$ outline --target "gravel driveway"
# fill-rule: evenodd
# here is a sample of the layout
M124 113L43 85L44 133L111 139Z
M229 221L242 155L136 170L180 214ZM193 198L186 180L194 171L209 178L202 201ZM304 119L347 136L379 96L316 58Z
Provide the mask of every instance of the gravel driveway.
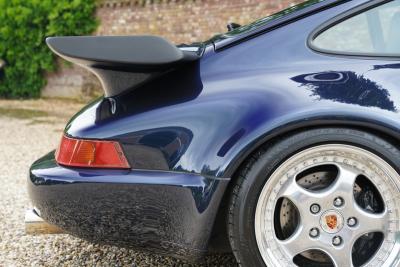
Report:
M56 235L26 236L24 232L24 211L30 207L25 185L28 168L33 161L57 146L63 129L69 117L77 111L84 104L57 100L11 101L0 100L0 225L0 266L116 266L193 266L174 259L136 252L132 250L108 246L96 245L68 235ZM216 255L207 257L202 265L196 266L237 266L232 255Z

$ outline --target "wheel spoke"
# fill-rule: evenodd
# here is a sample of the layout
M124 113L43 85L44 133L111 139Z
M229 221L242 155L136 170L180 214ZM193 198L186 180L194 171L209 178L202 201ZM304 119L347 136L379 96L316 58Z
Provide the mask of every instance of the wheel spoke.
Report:
M334 266L339 267L351 267L353 266L352 257L352 247L350 244L338 249L332 248L328 250L324 250L327 252L328 256L330 256L334 264Z
M282 189L278 197L279 198L284 197L290 200L297 208L300 214L300 217L304 219L309 216L310 211L309 213L310 205L314 202L312 201L321 197L316 193L314 193L303 188L297 184L294 177L292 177Z
M335 192L335 194L339 194L344 198L346 202L350 204L354 202L353 190L356 179L360 174L360 172L353 168L345 164L337 164L338 170L339 168L339 173L337 178L330 190L331 192Z
M388 225L387 226L388 218L388 212L385 210L384 212L377 214L371 213L363 210L359 207L355 207L357 220L360 222L357 226L355 230L357 234L357 238L361 236L362 235L369 233L378 232L385 233L387 229Z
M284 250L289 257L293 260L294 257L299 254L312 248L313 242L309 236L309 234L308 229L302 228L304 227L299 227L296 231L291 237L286 240L283 241L279 241Z
M295 177L290 177L286 184L282 188L279 196L277 197L285 197L289 199L294 203L298 203L307 199L310 197L309 192L308 192L297 184L295 180Z

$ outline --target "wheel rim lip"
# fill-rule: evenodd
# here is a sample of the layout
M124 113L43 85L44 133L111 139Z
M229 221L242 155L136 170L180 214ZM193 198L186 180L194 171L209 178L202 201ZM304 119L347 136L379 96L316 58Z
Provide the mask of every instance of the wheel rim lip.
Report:
M269 223L273 240L277 243L277 238L275 232L274 219L272 218L267 223L261 218L265 218L265 204L269 197L269 193L272 193L277 183L279 183L278 174L282 172L282 169L289 169L287 166L291 166L299 160L304 155L327 151L333 152L350 153L354 153L362 156L376 165L378 163L380 168L395 187L393 191L398 195L400 191L400 184L399 179L394 179L394 177L399 177L399 175L393 167L387 162L377 155L367 150L356 146L344 144L325 144L312 147L299 152L285 160L278 167L269 177L265 183L262 189L257 202L255 214L255 235L258 249L264 261L267 266L281 266L282 262L274 256L273 249L268 247L265 242L267 233L266 233L261 230L266 228L263 226ZM385 262L382 266L390 265L392 261L398 260L400 248L400 239L396 236L400 233L398 223L394 235L397 237L392 247L393 251L386 256ZM306 168L298 170L295 175L297 175L305 170L316 166L334 164L333 162L325 161L327 162L317 163L312 165L308 165ZM387 204L380 188L376 185L375 181L367 177L375 186L385 202L385 210L388 204ZM374 256L370 258L366 265L372 262L376 257L382 248L383 246L381 245ZM277 202L279 198L276 198L273 203L272 215L274 214ZM294 265L293 261L285 262L286 265ZM300 223L297 227L307 227L312 228L309 226L305 226ZM385 236L382 244L386 241L386 232ZM399 216L397 215L396 219L399 223ZM316 247L316 248L325 252L324 250ZM303 251L311 250L308 248Z

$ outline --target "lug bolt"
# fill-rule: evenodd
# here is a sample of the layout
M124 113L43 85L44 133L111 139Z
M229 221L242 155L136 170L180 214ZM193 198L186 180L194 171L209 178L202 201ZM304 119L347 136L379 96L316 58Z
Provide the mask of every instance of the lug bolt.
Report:
M316 228L312 228L309 233L310 237L315 238L319 236L319 230Z
M342 244L342 238L340 236L336 236L332 239L332 243L334 246L338 246Z
M347 222L348 226L353 227L357 224L357 219L353 217L350 217Z
M319 205L317 204L312 204L310 208L311 213L315 214L319 213L321 209Z
M333 203L335 207L340 207L344 205L344 201L343 198L339 197L338 197L334 199L334 203Z

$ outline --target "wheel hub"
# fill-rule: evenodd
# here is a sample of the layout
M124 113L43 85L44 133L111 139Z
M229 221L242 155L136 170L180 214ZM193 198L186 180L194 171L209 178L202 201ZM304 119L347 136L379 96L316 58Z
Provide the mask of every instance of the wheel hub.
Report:
M342 229L344 225L344 219L341 213L335 210L329 210L325 212L320 216L320 225L323 230L327 233L330 234L335 234L342 230Z

